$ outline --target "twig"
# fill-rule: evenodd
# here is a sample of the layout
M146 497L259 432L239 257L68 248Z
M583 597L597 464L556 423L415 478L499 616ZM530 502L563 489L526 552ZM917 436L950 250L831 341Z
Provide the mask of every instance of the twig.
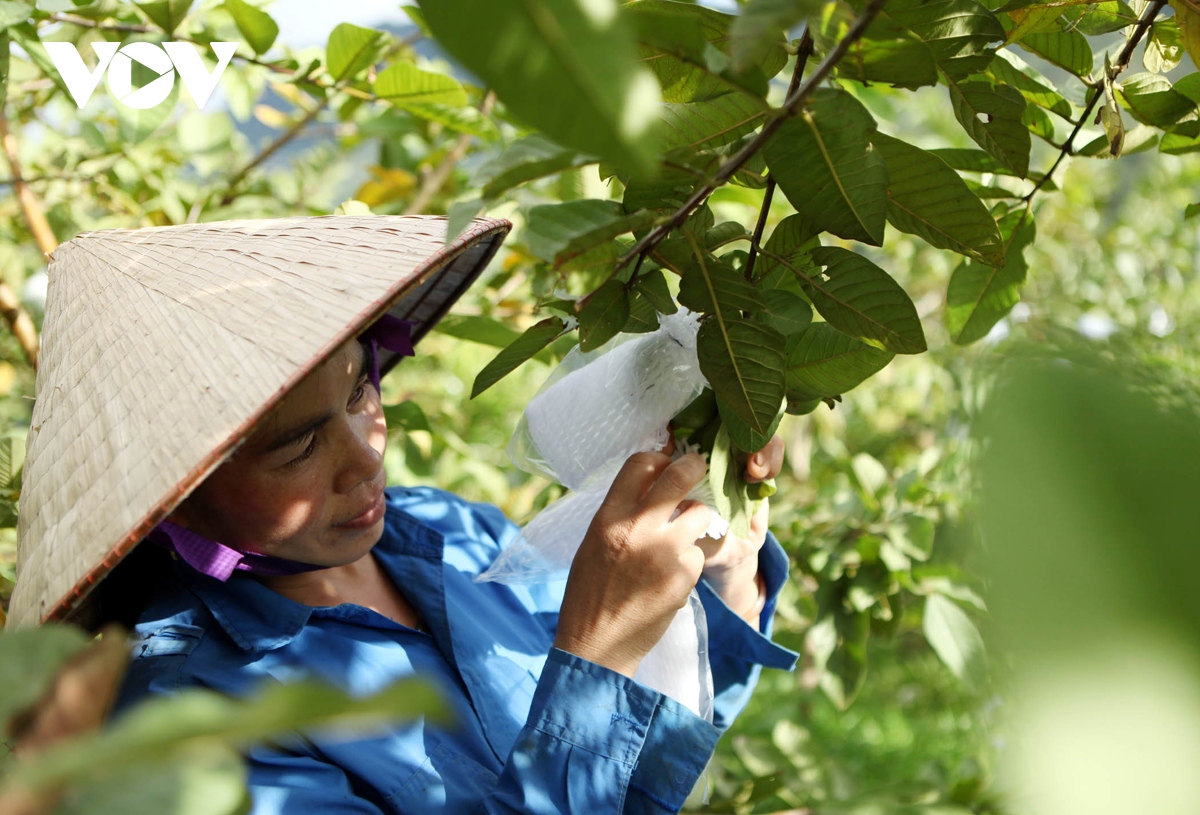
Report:
M0 139L3 143L3 149L9 164L12 184L29 229L43 255L47 256L57 248L58 242L50 226L39 201L25 181L21 170L16 139L9 130L6 115L0 110Z
M0 179L0 187L14 185L18 183L25 183L25 184L49 181L64 180L68 181L73 180L83 180L91 178L91 176L78 174L55 174L53 175L44 175L23 177L19 179L14 178Z
M421 214L445 184L457 164L465 155L471 143L471 134L463 132L459 135L455 143L435 169L426 176L417 192L404 211L404 215ZM495 92L487 91L478 110L485 117L490 115L496 100Z
M744 279L751 281L757 253L756 247L761 241L776 185L775 177L768 172L764 197L754 231L753 238L744 271ZM796 62L785 99L795 94L801 80L808 61L813 51L814 43L807 26L796 52Z
M336 89L330 89L329 93L300 119L258 153L240 170L234 174L227 184L225 193L222 197L220 204L224 206L228 205L236 198L237 189L250 173L285 145L292 140L323 111L328 107L336 93Z
M851 45L861 37L885 4L887 0L872 0L857 19L844 38L831 50L809 78L793 93L789 95L773 119L767 122L759 133L721 166L714 177L697 189L671 217L654 228L617 261L613 275L639 255L648 252L668 235L670 231L683 224L695 208L708 198L714 190L726 183L743 164L751 158L788 118L794 115L825 78L845 55Z
M7 283L0 281L0 313L9 327L11 332L18 342L29 364L36 370L37 366L39 349L39 340L36 329L29 315L21 305L15 293Z
M1108 73L1094 89L1083 111L1071 133L1061 147L1059 153L1050 169L1037 181L1032 189L1022 200L1029 202L1052 176L1066 156L1073 154L1073 142L1089 119L1092 111L1104 92L1104 81L1111 81L1127 67L1137 46L1158 14L1168 0L1153 0L1140 18L1135 29Z

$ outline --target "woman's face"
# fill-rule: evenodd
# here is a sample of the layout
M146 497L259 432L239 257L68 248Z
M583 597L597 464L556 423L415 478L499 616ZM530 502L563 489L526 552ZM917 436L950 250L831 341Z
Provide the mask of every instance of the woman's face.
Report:
M171 518L207 537L235 548L328 567L349 564L364 556L383 535L385 473L381 462L387 431L378 393L369 381L364 348L352 339L294 389L230 460L208 477Z

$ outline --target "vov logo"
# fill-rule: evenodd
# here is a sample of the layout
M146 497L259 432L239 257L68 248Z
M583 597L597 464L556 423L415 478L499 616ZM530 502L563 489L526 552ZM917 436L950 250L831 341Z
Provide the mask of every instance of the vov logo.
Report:
M107 87L117 101L128 107L141 110L152 108L166 100L172 90L177 72L198 107L203 108L236 50L237 42L212 42L211 46L218 59L216 67L209 73L199 53L191 44L183 42L165 42L160 45L139 41L121 46L117 43L97 42L91 44L98 60L97 67L90 72L73 43L49 41L43 44L78 108L85 106L107 69ZM159 77L134 90L132 79L133 61L156 73Z

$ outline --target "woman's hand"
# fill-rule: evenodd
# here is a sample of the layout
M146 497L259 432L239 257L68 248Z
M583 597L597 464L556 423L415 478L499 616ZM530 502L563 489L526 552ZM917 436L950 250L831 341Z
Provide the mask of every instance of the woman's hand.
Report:
M765 541L768 525L768 503L765 499L761 507L751 520L749 538L739 538L728 534L718 540L706 537L698 540L697 544L706 557L702 575L732 610L756 628L765 597L765 587L758 575L758 554ZM781 470L785 446L781 437L775 435L763 449L750 455L747 460L745 479L749 482L759 482L776 477Z
M662 636L678 610L684 606L705 565L705 553L694 544L710 523L711 509L697 502L684 500L688 492L705 477L707 467L701 455L690 454L673 461L664 453L638 453L629 458L615 479L572 563L559 618L555 646L632 678L643 658ZM677 507L681 514L670 519Z

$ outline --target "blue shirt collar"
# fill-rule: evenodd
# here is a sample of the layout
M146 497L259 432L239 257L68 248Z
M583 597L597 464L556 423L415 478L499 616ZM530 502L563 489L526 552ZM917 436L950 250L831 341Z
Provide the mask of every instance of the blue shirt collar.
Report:
M196 571L184 563L176 562L176 570L183 582L200 598L219 625L241 649L252 652L272 650L285 646L298 636L308 623L316 608L289 599L268 588L249 575L236 574L224 583ZM388 565L398 558L415 558L440 561L443 553L443 536L417 518L389 502L386 508L383 535L373 551ZM411 586L410 590L421 591L422 586ZM422 605L417 598L409 597L415 604Z

